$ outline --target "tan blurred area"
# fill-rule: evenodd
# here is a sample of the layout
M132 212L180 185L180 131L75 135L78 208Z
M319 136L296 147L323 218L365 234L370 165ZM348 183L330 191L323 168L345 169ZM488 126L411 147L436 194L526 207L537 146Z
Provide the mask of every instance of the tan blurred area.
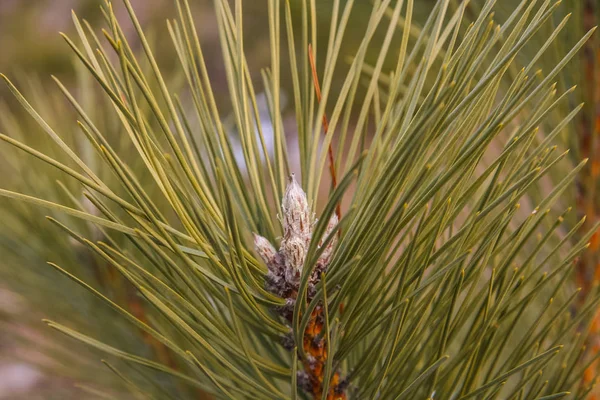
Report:
M0 0L0 71L12 79L27 76L36 76L46 83L52 83L47 77L54 75L66 82L74 78L74 54L58 33L63 32L72 37L74 33L71 10L75 12L79 18L88 21L94 28L97 35L101 36L101 29L104 25L103 16L99 9L104 0ZM154 39L159 61L163 62L162 68L167 67L176 60L172 55L172 44L167 32L166 23L167 18L176 18L174 0L130 0L140 22L149 35ZM214 72L212 76L218 78L222 60L218 50L217 28L212 8L212 0L198 0L191 3L199 35L208 54L208 68ZM262 1L244 3L245 30L253 33L246 41L247 55L251 66L254 60L263 60L268 57L269 47L264 34L266 27L260 20L260 16L265 7ZM126 10L121 1L112 1L117 15L132 43L136 43L133 28L129 22ZM6 100L6 88L2 85L0 89L0 99ZM169 53L161 59L161 51Z
M74 29L71 18L71 10L75 11L79 17L87 20L92 24L98 22L102 15L97 11L101 0L1 0L0 5L0 58L0 70L6 74L21 73L45 75L54 74L60 77L69 76L73 69L71 52L60 36L59 32L71 33ZM160 16L164 7L172 3L168 0L132 0L140 19L146 23Z

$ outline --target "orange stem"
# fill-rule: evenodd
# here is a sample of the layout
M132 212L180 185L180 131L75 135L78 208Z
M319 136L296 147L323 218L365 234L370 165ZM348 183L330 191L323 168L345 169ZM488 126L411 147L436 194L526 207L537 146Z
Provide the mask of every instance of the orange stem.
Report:
M314 86L318 102L321 103L321 91L315 60L312 49L312 45L310 43L308 46L308 54L312 72ZM332 185L334 189L337 187L337 181L334 158L333 151L331 143L330 142L328 149L329 168L332 181ZM329 126L327 116L324 112L322 122L324 131L324 135L327 136L329 130ZM341 219L341 205L338 203L336 206L336 213L339 221Z

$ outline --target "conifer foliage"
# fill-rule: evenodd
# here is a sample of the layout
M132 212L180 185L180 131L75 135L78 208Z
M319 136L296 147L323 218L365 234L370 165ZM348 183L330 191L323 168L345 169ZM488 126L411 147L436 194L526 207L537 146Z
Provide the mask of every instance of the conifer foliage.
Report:
M5 167L18 171L18 179L4 179L1 240L5 261L0 273L46 317L45 324L70 338L54 335L47 351L60 367L54 371L74 378L83 392L99 398L328 399L584 399L594 383L580 379L596 355L585 352L586 335L600 299L595 287L583 299L573 285L573 267L592 236L579 231L585 219L565 227L570 207L564 197L587 160L570 167L567 151L554 143L582 106L560 115L575 87L559 92L555 83L559 74L593 34L592 28L550 66L537 64L569 25L569 15L560 15L558 1L521 0L500 23L494 20L495 0L479 1L478 14L465 17L468 1L437 0L421 25L414 20L415 0L373 0L361 40L350 56L340 51L358 0L332 0L330 26L318 25L318 0L267 0L271 63L262 71L251 71L244 52L244 2L213 1L229 98L227 108L218 103L189 1L176 0L162 40L170 38L178 64L174 72L162 68L128 0L122 0L130 21L119 21L109 1L100 8L106 20L102 32L73 16L78 38L65 37L79 64L79 90L71 90L55 78L61 97L2 79L28 115L3 113ZM134 24L139 50L124 33L123 23ZM534 39L543 43L523 62L523 49ZM261 112L258 97L264 93L268 113ZM75 356L68 350L75 342L81 351ZM319 41L321 29L328 29L327 41ZM284 115L293 115L294 127L284 121ZM283 108L286 93L291 105Z

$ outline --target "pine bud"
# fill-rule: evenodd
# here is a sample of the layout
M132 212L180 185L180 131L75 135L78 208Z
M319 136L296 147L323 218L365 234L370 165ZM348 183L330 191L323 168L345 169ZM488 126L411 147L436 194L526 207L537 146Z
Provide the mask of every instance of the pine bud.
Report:
M254 234L254 243L256 252L260 256L267 266L271 269L276 257L276 250L272 244L265 238L259 235Z
M338 239L336 234L327 244L320 257L318 263L323 266L326 266L330 263L333 251ZM338 223L338 218L335 213L329 220L328 225L324 234L322 238L319 243L319 246L322 246L324 242L333 231Z
M285 271L286 281L290 283L297 284L300 280L300 276L306 255L307 246L304 240L295 236L281 242L281 252L285 261Z
M295 179L294 174L291 174L289 182L284 196L282 202L282 221L284 233L284 239L288 239L294 236L302 239L307 242L310 240L310 234L312 226L312 216L305 193Z

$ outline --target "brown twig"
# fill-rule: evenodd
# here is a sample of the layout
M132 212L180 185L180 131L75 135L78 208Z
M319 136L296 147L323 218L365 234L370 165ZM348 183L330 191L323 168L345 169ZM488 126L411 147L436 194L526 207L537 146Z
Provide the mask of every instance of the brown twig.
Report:
M586 102L591 106L581 115L580 124L579 146L582 158L589 158L588 166L579 174L577 181L577 205L579 217L586 215L587 219L582 228L584 232L590 229L600 217L598 203L595 199L596 185L600 176L600 114L597 109L600 104L600 51L598 51L598 39L594 36L586 43L583 53L583 73L588 84L584 93ZM590 246L588 250L579 260L577 266L577 280L582 289L582 298L587 298L596 283L600 281L600 232L594 232L590 240ZM592 323L587 341L588 352L593 354L600 351L600 310L597 311ZM584 29L590 29L597 23L596 16L596 7L593 0L586 0L583 9L583 15ZM599 365L595 361L585 372L583 385L590 385L600 372ZM589 395L589 400L598 400L598 392L594 391Z
M314 87L318 102L321 103L321 91L314 55L312 50L312 46L310 43L308 46L308 54L312 72L313 80ZM333 151L331 143L330 143L328 148L329 168L332 181L332 185L334 189L337 187L337 181L334 158ZM327 136L329 129L329 125L326 113L324 113L322 122L324 131L324 135ZM341 206L339 202L336 206L336 213L339 220L341 220Z
M326 340L323 335L324 323L324 314L322 306L317 306L313 312L310 321L304 334L302 343L305 353L310 355L310 359L304 360L304 367L308 381L306 389L311 393L314 399L322 399L323 393L325 366L329 355L326 350ZM346 400L345 385L341 380L339 372L335 371L331 377L328 394L326 394L326 400ZM314 87L317 99L320 105L322 99L320 86L312 47L309 43L308 49L308 53L312 74ZM337 179L333 151L331 143L330 142L328 149L329 166L333 188L337 188ZM329 125L326 113L324 113L322 122L325 136L329 133ZM341 218L341 206L339 202L336 206L336 214L339 221Z

